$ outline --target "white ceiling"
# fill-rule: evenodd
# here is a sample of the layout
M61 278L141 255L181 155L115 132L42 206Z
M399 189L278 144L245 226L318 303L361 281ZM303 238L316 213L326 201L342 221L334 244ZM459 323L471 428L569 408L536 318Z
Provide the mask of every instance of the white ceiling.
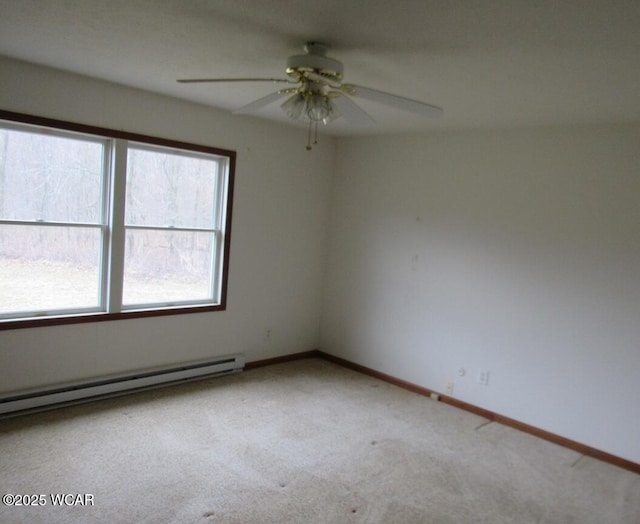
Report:
M640 121L640 0L395 0L323 0L316 2L293 0L0 0L0 54L7 56L231 110L276 90L275 84L177 84L177 77L282 77L287 56L302 53L302 44L309 39L331 44L329 55L345 63L345 82L354 83L439 105L445 109L445 119L436 122L367 102L360 103L378 122L365 133L549 124L619 122ZM324 130L339 135L363 133L362 128L351 128L339 119ZM276 103L260 112L259 116L287 121Z

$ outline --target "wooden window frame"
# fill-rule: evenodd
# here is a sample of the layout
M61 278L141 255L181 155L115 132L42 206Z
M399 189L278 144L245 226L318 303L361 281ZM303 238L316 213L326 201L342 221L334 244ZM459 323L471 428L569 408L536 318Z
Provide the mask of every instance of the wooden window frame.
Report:
M29 328L127 319L219 311L226 310L227 306L230 249L236 158L236 151L134 133L25 114L0 110L0 120L95 136L103 140L124 141L224 157L227 159L227 181L224 222L221 274L219 284L219 301L215 304L173 306L169 307L157 307L153 306L149 309L128 309L118 312L110 312L106 311L36 317L13 318L0 321L0 330ZM119 198L125 198L123 193Z

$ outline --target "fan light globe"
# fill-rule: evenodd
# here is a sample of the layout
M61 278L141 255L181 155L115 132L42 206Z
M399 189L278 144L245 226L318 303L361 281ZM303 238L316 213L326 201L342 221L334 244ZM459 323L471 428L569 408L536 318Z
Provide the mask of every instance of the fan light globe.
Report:
M286 115L291 118L295 120L302 120L306 105L306 100L302 93L296 93L285 101L281 106L281 108Z
M308 103L307 114L311 120L326 123L326 121L331 112L331 105L328 98L320 94L315 94L309 97Z

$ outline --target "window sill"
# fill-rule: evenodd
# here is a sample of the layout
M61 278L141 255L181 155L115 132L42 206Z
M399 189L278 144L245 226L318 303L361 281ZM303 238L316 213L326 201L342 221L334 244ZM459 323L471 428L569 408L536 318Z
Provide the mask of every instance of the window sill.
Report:
M21 319L7 319L0 322L0 331L16 329L23 329L40 327L77 324L141 318L187 314L191 314L226 310L226 304L217 304L215 305L194 306L154 309L134 310L117 313L98 313L78 314L62 316L53 316L33 317Z

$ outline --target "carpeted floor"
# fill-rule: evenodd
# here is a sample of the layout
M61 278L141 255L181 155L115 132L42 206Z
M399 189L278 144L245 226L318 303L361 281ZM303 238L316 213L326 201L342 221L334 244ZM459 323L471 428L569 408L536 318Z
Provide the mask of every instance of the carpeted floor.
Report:
M164 523L269 524L376 523L386 524L451 523L573 523L640 523L640 476L523 433L322 360L308 359L198 382L0 421L0 491L4 494L39 496L21 499L39 506L0 506L0 523ZM73 505L54 505L50 494L74 494L65 501Z

